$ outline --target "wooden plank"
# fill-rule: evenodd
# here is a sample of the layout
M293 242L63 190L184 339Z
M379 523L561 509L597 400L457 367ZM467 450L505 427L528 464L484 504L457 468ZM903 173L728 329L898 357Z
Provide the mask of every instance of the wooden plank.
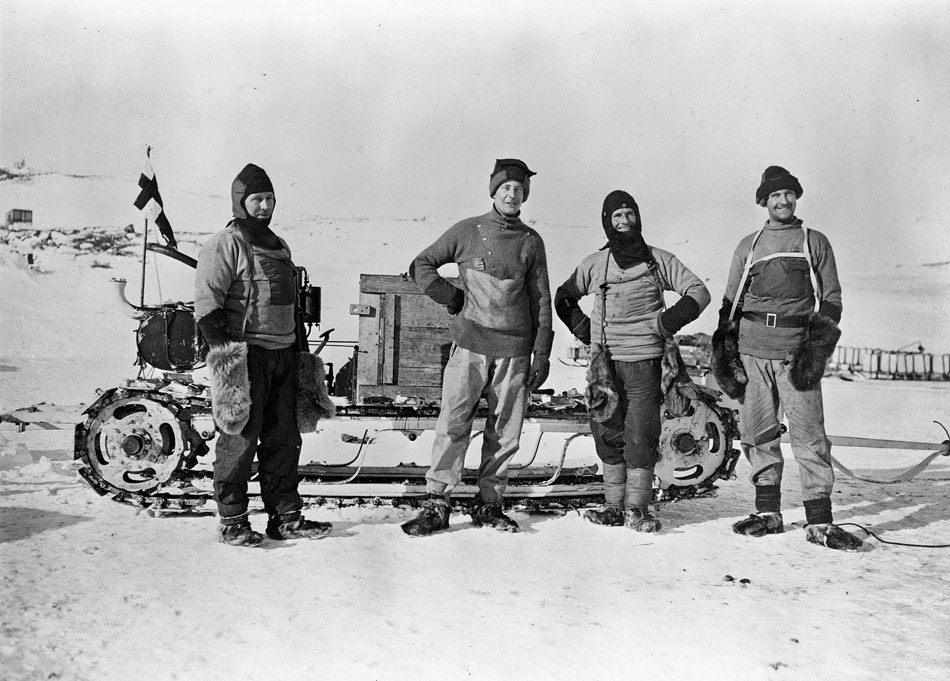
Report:
M401 295L400 326L407 327L449 329L450 318L444 306L437 303L427 296L421 294L417 295Z
M368 397L381 397L394 398L398 396L413 397L426 401L436 401L441 399L441 387L435 386L417 386L383 385L378 384L372 385L367 384L359 386L360 401L365 402Z
M413 366L444 366L448 359L452 341L451 337L447 329L441 330L428 328L408 327L399 328L400 347L400 367Z
M397 372L399 338L397 334L397 326L399 311L399 296L394 293L382 294L381 335L381 375L380 382L384 384L398 384L398 370Z
M407 294L422 294L415 282L407 277L405 278L401 275L383 275L361 274L360 279L360 292L374 294L386 293Z
M414 388L424 386L440 387L443 373L443 369L437 366L425 367L409 367L401 366L399 370L400 380L399 384L406 387L408 392L412 392Z
M361 401L361 385L379 384L379 325L380 321L378 317L361 317L359 324L359 359L357 369L357 393L355 397L357 401ZM380 306L380 296L373 294L360 294L360 304L372 306L378 310Z

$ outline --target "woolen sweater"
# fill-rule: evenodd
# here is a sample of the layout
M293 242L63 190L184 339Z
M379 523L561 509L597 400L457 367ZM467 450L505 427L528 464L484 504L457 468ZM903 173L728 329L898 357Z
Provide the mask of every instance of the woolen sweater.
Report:
M497 357L538 356L549 357L553 340L551 300L545 249L541 236L517 217L507 219L493 208L489 213L456 223L416 257L410 266L410 274L420 289L437 303L448 305L458 301L459 289L438 273L438 268L448 263L457 263L459 271L459 283L464 293L464 306L450 321L450 334L458 346L480 354Z
M236 221L232 221L227 227L210 237L201 247L195 275L195 319L199 320L215 310L224 309L228 314L231 338L269 349L280 349L292 345L295 339L295 316L296 304L295 269L287 243L278 238L278 248L270 249L246 239Z
M815 310L815 293L808 274L808 264L803 258L782 258L780 276L773 273L767 277L758 274L758 268L754 267L744 292L737 291L756 232L741 239L732 259L723 305L731 306L736 296L740 296L739 307L742 313L774 314L778 317L806 317ZM765 359L785 359L792 350L799 346L805 334L805 326L785 327L772 327L749 318L742 318L737 315L741 320L739 326L739 353ZM838 278L835 257L830 243L824 233L809 229L809 249L819 288L819 300L822 313L836 322L840 320L842 305L841 287ZM764 229L755 244L752 256L753 261L778 253L803 253L804 233L802 221L796 218L791 224L776 224L766 221Z
M656 277L647 262L639 262L626 269L620 267L607 248L587 256L558 290L560 294L574 302L589 294L595 294L590 321L591 344L602 345L604 335L611 358L618 361L633 362L657 358L663 355L665 340L672 336L659 321L664 308L663 290L672 290L695 301L695 317L710 303L710 294L700 279L670 252L654 247L649 247L657 266L661 281Z

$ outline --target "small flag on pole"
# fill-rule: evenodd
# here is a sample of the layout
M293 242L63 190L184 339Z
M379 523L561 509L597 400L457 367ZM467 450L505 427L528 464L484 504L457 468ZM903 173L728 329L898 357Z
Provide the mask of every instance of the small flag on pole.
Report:
M141 191L134 203L135 207L144 212L147 218L151 219L158 227L161 234L169 247L177 249L177 244L170 224L164 212L162 199L160 195L157 180L151 164L150 155L151 147L147 147L147 155L144 172L140 176L138 183Z

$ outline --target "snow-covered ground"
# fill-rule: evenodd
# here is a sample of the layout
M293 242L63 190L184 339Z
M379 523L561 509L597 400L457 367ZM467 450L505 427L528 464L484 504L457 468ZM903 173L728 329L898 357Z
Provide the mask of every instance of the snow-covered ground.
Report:
M748 465L740 460L737 480L720 482L717 497L661 505L664 532L650 536L587 524L578 514L513 514L525 531L511 536L474 528L466 516L453 515L451 532L410 540L397 527L409 511L383 508L311 508L309 516L334 523L334 533L319 542L266 543L264 550L243 550L216 544L212 514L158 518L98 496L74 472L71 429L0 427L0 667L2 679L155 680L366 679L946 679L950 673L950 554L947 549L889 545L870 538L863 553L838 553L805 542L797 466L789 464L784 485L787 533L757 540L735 536L729 526L752 510ZM127 278L129 299L139 299L140 236L122 256L80 246L96 225L115 238L136 218L63 210L80 193L117 194L107 182L45 175L29 183L0 182L0 207L44 207L45 231L33 243L8 236L0 251L0 413L39 403L75 406L134 374L133 322L110 306L109 278ZM295 216L288 211L277 226L323 293L323 319L336 338L355 340L358 328L347 307L358 300L358 273L396 274L452 220L375 220ZM844 275L848 345L895 347L917 340L934 352L949 352L946 296L934 297L950 283L946 266L925 266L927 255L889 274L900 290L881 297L881 278ZM937 443L947 437L933 420L950 424L950 384L828 380L824 384L829 434ZM861 524L888 542L950 544L950 459L942 457L913 481L885 486L839 476L833 501L838 522ZM535 225L545 236L555 285L565 278L581 256L600 246L599 228ZM859 475L884 479L922 460L927 450L836 448L835 456ZM191 300L189 268L163 257L149 256L146 303L166 299ZM709 244L669 236L666 246L708 281L714 300L721 296L728 260L708 258ZM176 229L183 251L195 255L202 238L228 218L224 197L204 197L189 214L218 215L205 230ZM555 362L549 385L559 390L583 386L583 370ZM427 461L426 443L394 439L408 449L403 460ZM555 357L565 357L569 338L558 323ZM349 350L328 347L329 360L341 365ZM713 331L709 313L687 331Z

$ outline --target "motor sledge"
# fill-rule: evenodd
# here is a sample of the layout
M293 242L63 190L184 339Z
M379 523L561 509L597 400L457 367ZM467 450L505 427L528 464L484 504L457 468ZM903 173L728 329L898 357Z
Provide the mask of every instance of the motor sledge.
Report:
M352 347L352 354L336 374L328 363L327 388L338 405L336 418L319 422L317 432L304 434L299 472L301 493L307 503L414 505L424 497L426 465L405 462L404 451L433 432L438 414L441 377L451 343L444 309L422 294L406 275L360 275L360 303L350 305L350 313L359 317L359 342L331 340L332 329L321 333L320 288L311 285L306 268L298 268L298 322L306 331L303 350L319 353L325 346ZM84 421L75 425L73 457L81 463L79 474L100 494L159 513L198 509L211 499L211 450L217 433L211 413L210 384L202 375L207 347L195 323L193 302L133 305L125 298L125 279L113 279L113 300L121 312L139 322L135 335L138 375L104 391L83 411ZM531 396L519 455L511 463L506 505L538 509L562 509L597 504L604 500L597 457L575 463L568 454L577 439L591 434L583 394L574 389L556 396L550 389ZM691 407L683 417L663 413L654 497L669 500L709 493L717 480L732 478L739 452L732 445L739 435L734 411L719 401L719 392L697 385ZM475 498L477 470L466 468L452 498L463 507ZM194 268L197 261L174 249L150 243L145 248ZM484 415L478 416L471 440L477 440L484 425ZM543 461L539 454L548 445L554 444L554 455ZM343 452L336 461L328 460L328 450ZM428 462L428 451L415 452L419 461Z

